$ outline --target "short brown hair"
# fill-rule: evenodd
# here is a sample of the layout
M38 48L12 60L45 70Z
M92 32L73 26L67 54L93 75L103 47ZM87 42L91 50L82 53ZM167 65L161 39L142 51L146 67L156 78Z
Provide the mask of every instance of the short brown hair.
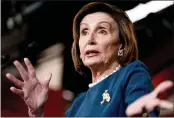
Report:
M121 42L123 46L124 50L124 54L122 57L118 57L116 53L118 63L122 65L123 66L133 61L138 59L138 51L137 42L135 36L133 24L126 13L115 6L106 3L98 2L91 2L93 3L89 3L83 7L81 9L76 15L74 18L73 23L73 35L74 41L72 45L72 50L71 50L74 66L76 70L77 71L81 73L82 72L82 67L84 66L80 58L79 44L78 46L78 44L80 32L79 31L80 27L80 23L83 18L87 15L91 13L98 12L103 12L107 13L115 20L118 25L119 31L119 39Z

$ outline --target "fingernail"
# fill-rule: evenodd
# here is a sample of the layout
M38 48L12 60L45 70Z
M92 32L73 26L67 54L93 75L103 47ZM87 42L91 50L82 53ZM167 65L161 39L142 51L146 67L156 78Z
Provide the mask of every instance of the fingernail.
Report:
M17 61L15 61L12 63L16 65L17 63Z
M24 61L27 61L27 58L24 58Z
M10 90L13 91L14 89L14 87L10 87Z
M6 77L10 78L12 76L8 73L7 72Z

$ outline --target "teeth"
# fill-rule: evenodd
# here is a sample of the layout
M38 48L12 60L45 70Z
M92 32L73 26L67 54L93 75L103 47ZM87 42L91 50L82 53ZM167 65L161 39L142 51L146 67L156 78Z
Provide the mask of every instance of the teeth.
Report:
M92 51L90 52L85 53L87 54L94 54L99 52L96 51Z
M87 52L87 55L99 53L97 52Z

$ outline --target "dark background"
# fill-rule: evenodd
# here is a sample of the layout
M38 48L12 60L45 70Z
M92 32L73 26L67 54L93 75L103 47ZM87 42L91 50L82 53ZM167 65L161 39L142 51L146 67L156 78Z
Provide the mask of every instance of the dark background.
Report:
M28 57L32 62L35 66L39 53L48 47L57 43L62 43L65 45L65 49L63 53L64 57L64 64L63 83L63 88L72 91L76 95L88 89L88 85L91 81L89 72L87 70L88 76L83 79L74 69L73 64L71 56L71 47L73 39L72 36L72 25L73 19L75 15L82 6L90 2L88 1L45 1L41 6L29 13L22 16L23 22L20 24L15 23L13 29L8 29L6 23L9 17L14 17L18 13L22 13L26 7L27 7L39 1L34 0L30 1L19 1L1 0L1 47L1 68L2 72L1 77L2 91L2 95L4 95L11 84L5 79L3 71L6 68L16 59L20 60L25 57ZM134 23L136 35L138 43L139 53L139 59L145 63L149 67L152 77L159 74L162 71L168 68L172 68L173 72L174 56L174 39L173 34L174 18L174 7L173 5L156 13L152 13L147 16L141 20ZM133 8L139 4L144 4L150 1L150 0L146 1L120 1L116 2L112 1L107 2L114 5L125 11ZM8 42L6 37L16 30L20 32L22 37L23 31L22 27L26 24L28 26L26 31L23 40L19 40L16 38L11 39ZM9 59L4 61L2 58L3 55L8 55ZM173 81L172 77L165 79L170 79Z

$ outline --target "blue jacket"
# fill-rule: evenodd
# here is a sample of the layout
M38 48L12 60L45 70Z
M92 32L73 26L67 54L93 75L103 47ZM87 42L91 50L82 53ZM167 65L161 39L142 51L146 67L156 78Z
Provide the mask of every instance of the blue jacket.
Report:
M126 115L125 111L126 111L127 106L133 102L138 98L139 98L144 95L151 92L153 89L151 78L148 71L147 67L140 61L134 61L119 70L108 76L108 77L92 87L87 90L89 91L80 94L77 96L72 105L68 110L65 115L67 117L119 117L125 117ZM104 101L102 105L101 103L102 99L103 101L103 96L102 96L105 91L106 90L107 90L110 98L110 102ZM154 112L149 113L149 115L154 117L159 115L159 110L152 111Z

